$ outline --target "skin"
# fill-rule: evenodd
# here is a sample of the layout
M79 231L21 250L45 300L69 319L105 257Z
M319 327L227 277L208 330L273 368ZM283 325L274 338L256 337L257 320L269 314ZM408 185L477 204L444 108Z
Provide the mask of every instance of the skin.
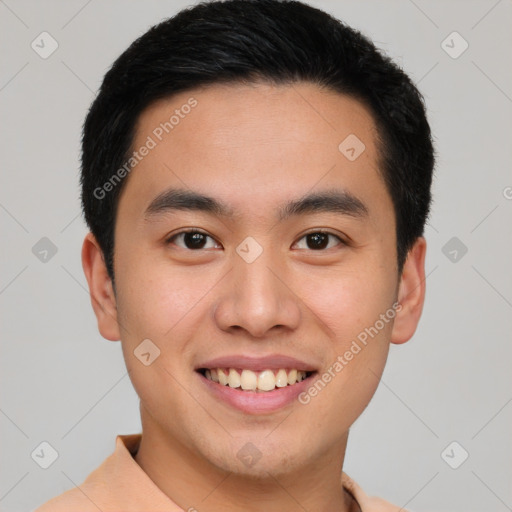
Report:
M425 293L425 239L419 238L410 251L402 273L398 275L394 209L378 167L375 124L368 110L360 102L309 83L275 86L261 83L217 85L185 92L154 104L140 115L133 147L139 148L156 127L193 96L199 103L132 171L120 197L115 232L114 260L116 293L107 274L102 253L92 233L84 239L82 259L100 332L107 340L121 340L126 364L140 400L143 436L136 460L160 489L185 510L194 507L202 511L294 511L301 507L315 511L356 510L355 505L341 488L340 481L349 428L367 406L376 389L386 361L390 343L403 343L412 337L420 317ZM246 415L208 394L193 368L203 360L230 354L259 356L277 353L294 356L325 372L363 330L371 325L398 300L402 306L397 314L307 406L296 401L273 413ZM369 213L361 218L329 212L311 213L277 221L277 206L304 194L333 188L350 192L364 203ZM169 211L148 221L143 213L152 200L171 186L203 193L225 202L236 212L232 219L195 211ZM188 249L182 236L167 244L168 237L184 228L197 228L210 236L205 249ZM150 366L144 366L132 352L147 337L160 348L161 354ZM355 161L349 161L337 148L349 134L355 134L367 147ZM249 235L261 245L263 253L250 265L234 249ZM310 249L303 235L325 229L334 235L325 249ZM263 454L256 464L248 468L236 454L249 441Z

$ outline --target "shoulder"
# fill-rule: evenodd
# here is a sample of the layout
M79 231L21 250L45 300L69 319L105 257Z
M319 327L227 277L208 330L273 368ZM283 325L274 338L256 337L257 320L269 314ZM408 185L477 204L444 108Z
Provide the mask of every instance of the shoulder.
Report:
M125 466L120 461L120 456L124 447L123 440L123 436L116 436L116 447L115 451L105 458L101 464L88 475L86 479L79 484L57 496L54 497L37 508L32 512L98 512L102 506L111 506L113 497L112 488L118 486L118 480L122 480L126 472Z
M379 497L369 496L363 490L353 479L343 472L342 475L342 486L355 498L359 505L362 512L408 512L403 508L392 504Z
M94 512L98 512L98 507L81 492L78 488L73 488L51 499L33 511L34 512Z

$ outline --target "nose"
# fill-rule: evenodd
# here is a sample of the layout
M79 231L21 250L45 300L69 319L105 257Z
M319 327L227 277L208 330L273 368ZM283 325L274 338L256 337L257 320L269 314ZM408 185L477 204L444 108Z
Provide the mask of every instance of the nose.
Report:
M234 266L223 281L223 285L219 299L215 302L214 318L220 329L227 331L244 330L253 337L259 338L263 337L273 330L295 330L299 324L301 316L300 299L293 290L284 272L278 270L279 266L266 255L267 251L263 252L253 263L247 263L235 253L234 258Z

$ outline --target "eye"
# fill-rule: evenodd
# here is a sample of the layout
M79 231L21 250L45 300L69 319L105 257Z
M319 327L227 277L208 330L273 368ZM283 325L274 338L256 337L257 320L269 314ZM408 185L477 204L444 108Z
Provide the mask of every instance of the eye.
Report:
M209 249L217 247L219 244L211 237L205 233L194 229L192 230L187 230L173 235L167 239L166 243L173 243L182 248L192 250ZM209 238L211 242L207 242Z
M328 249L340 244L344 244L343 240L339 236L327 232L320 231L307 234L301 238L297 243L298 249L306 249L317 250ZM304 239L306 244L302 243L302 247L299 246ZM336 242L338 243L332 243L333 239Z

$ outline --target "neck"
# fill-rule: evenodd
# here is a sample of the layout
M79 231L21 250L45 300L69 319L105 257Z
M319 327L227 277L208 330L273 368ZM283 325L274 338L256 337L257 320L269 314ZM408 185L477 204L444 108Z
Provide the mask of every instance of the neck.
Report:
M158 488L185 511L232 512L243 510L247 512L282 512L302 510L314 510L318 512L353 512L360 509L354 499L341 486L341 476L348 434L343 435L339 443L327 452L297 469L279 474L268 472L263 476L257 477L226 471L216 466L200 454L192 451L177 440L171 437L146 418L141 407L143 431L142 439L135 460Z

